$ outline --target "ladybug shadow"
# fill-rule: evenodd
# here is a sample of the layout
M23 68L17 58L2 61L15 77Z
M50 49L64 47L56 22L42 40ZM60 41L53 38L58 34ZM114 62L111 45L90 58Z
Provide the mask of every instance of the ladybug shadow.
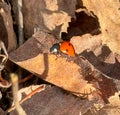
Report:
M103 73L114 79L120 79L120 71L119 73L120 67L120 63L116 56L111 57L109 60L109 62L112 61L112 62L113 63L109 63L105 62L106 58L109 57L112 52L111 51L108 46L103 46L102 49L102 51L100 55L96 56L93 51L89 51L89 53L87 50L83 51L80 55L81 55L87 59L93 66ZM111 59L112 57L112 60Z

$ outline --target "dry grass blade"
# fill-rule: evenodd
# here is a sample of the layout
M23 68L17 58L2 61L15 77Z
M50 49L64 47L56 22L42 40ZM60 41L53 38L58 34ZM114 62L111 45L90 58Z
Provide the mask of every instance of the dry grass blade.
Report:
M18 76L16 74L12 74L10 75L12 83L12 88L13 96L15 107L19 115L26 115L26 114L22 107L20 106L18 96Z

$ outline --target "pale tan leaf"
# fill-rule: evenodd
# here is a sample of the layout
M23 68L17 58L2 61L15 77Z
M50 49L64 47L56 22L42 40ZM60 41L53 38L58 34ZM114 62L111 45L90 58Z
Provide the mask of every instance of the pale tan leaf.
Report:
M76 64L75 63L66 61L66 59L61 57L60 57L56 59L56 57L55 55L47 54L38 54L36 57L22 61L18 61L18 62L13 60L15 63L33 73L39 77L40 77L45 80L62 88L74 93L74 92L77 93L84 94L86 89L87 94L91 92L96 89L90 84L88 85L86 80L83 80L83 77L81 73L79 72L81 68ZM12 58L11 59L12 61Z

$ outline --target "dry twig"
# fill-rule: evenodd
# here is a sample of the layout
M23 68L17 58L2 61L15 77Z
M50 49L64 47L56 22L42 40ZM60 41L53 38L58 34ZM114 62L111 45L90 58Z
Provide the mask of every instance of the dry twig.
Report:
M32 78L33 78L33 74L32 74L28 76L23 79L20 80L19 83L23 83Z

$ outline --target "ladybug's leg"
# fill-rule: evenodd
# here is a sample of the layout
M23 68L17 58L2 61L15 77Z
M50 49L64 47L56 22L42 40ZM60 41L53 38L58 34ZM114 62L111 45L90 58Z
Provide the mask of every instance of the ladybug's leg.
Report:
M60 56L61 58L61 53L60 52L56 54L56 59L54 60L57 60Z
M65 58L66 58L66 61L71 62L73 62L75 58L76 57L72 57L66 54L61 52L61 54L60 55Z

